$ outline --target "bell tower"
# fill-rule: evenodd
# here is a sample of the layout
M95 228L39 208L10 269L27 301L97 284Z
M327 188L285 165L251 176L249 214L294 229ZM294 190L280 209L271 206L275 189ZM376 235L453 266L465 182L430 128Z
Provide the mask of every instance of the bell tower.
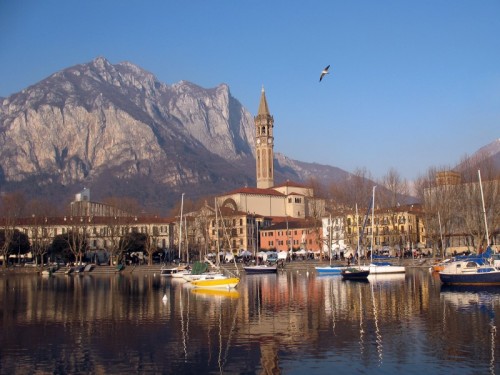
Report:
M270 188L274 186L274 170L273 166L274 154L273 150L274 146L273 128L274 118L270 115L264 89L263 87L257 116L254 119L256 131L256 172L257 188Z

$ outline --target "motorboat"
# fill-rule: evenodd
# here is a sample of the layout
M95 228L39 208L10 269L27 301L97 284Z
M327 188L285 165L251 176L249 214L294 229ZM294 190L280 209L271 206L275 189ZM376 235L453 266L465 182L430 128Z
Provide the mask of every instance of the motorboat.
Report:
M441 282L446 285L500 285L500 269L499 269L488 263L480 264L482 263L472 260L465 260L461 261L450 262L439 274Z

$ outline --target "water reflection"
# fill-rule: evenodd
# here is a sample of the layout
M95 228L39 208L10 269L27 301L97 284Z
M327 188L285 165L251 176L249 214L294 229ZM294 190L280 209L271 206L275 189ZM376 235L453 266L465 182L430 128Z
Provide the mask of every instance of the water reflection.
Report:
M237 291L213 291L193 289L187 284L151 275L106 277L92 276L61 276L45 278L25 275L0 277L0 302L3 306L0 341L2 352L0 367L6 373L139 373L244 373L289 374L353 373L429 372L434 373L500 373L495 361L499 353L496 331L500 306L500 290L496 288L479 289L442 288L438 278L424 270L414 269L403 275L371 275L367 283L345 282L338 276L320 276L304 272L284 272L277 275L255 275L243 278Z

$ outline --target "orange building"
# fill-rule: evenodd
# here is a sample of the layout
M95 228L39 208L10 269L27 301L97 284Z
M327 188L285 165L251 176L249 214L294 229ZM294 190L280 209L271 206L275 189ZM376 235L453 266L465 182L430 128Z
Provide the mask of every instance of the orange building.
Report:
M319 251L322 246L322 230L321 223L315 226L310 220L295 220L291 221L284 218L273 218L274 224L260 231L259 240L260 238L260 250L266 250L287 251L291 249L296 250L303 249L315 252ZM284 220L277 223L276 220Z

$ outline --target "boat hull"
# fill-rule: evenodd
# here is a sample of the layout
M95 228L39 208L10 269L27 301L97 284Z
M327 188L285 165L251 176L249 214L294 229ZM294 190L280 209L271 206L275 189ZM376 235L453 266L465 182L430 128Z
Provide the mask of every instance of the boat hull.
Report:
M377 264L370 264L370 265L360 267L364 270L366 270L370 271L370 274L386 274L405 273L407 269L403 266L396 266L389 264L385 264L381 265Z
M315 267L316 271L318 274L319 275L341 275L341 272L347 268L348 267L336 266L327 266L323 267Z
M200 280L195 280L190 283L196 288L206 288L225 289L229 289L234 288L238 285L240 280L239 278L230 277L228 278L208 278Z
M443 284L448 285L495 285L500 286L500 271L488 271L490 272L465 273L457 274L459 273L450 273L440 272L440 279Z
M370 271L369 270L355 269L347 268L341 272L342 278L345 280L362 280L366 281L370 273Z
M253 266L244 266L243 268L247 274L268 274L277 273L277 266L275 265L271 266L265 265L257 265Z

